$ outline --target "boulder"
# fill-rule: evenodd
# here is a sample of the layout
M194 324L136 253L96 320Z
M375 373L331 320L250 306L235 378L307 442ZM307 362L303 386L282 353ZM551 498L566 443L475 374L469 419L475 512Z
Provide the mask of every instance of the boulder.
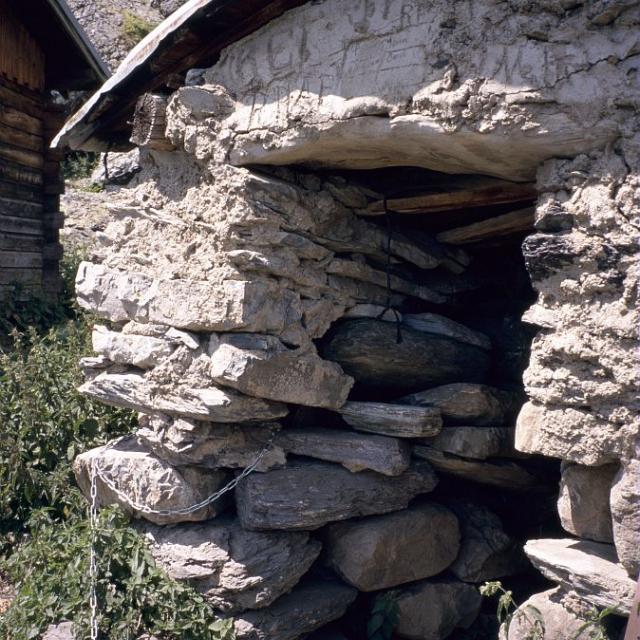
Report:
M315 352L282 348L260 349L243 349L228 343L219 346L211 356L211 378L218 384L231 387L248 395L278 401L301 405L321 407L329 409L337 409L343 405L353 384L353 379L344 374L342 370L337 364L323 360Z
M502 625L500 632L500 640L531 640L532 633L536 627L544 633L543 638L550 640L590 640L594 639L595 625L588 625L583 617L580 617L563 605L563 592L560 587L532 595L515 610L507 632L506 626ZM614 640L613 636L597 636L602 640Z
M160 412L200 420L226 423L251 422L278 419L288 414L286 405L244 395L233 390L221 389L213 386L205 388L182 388L178 385L173 392L156 392L155 388L142 374L133 372L123 373L111 373L105 372L87 381L79 388L80 392L92 398L108 404L145 412Z
M317 580L299 585L268 608L245 613L234 617L234 628L236 640L295 640L342 616L357 594L356 590L341 583Z
M90 491L92 467L96 465L98 473L97 484L97 495L100 506L117 503L126 511L157 524L167 524L191 521L201 521L214 517L223 511L228 504L228 495L193 512L171 513L147 513L148 509L155 511L181 511L199 503L222 488L230 478L226 472L208 470L192 467L174 468L143 447L135 437L127 437L103 447L99 447L83 453L76 457L73 467L77 481L85 496L89 497Z
M425 437L435 435L440 431L442 423L439 410L428 407L415 407L375 402L363 402L349 401L343 405L339 412L345 421L356 430L391 436L408 438Z
M528 541L523 549L534 566L548 579L559 584L566 591L572 591L595 606L600 608L615 607L621 615L629 616L636 585L635 580L630 578L623 567L618 562L615 549L612 545L583 540L567 539L539 539Z
M444 474L451 475L469 481L510 490L524 490L540 486L541 481L524 467L514 462L500 459L478 460L472 460L441 452L429 446L418 445L414 447L414 455L431 463L435 469Z
M438 408L442 415L444 424L471 425L479 426L508 424L515 419L522 400L519 395L482 384L454 383L415 393L400 399L399 402L411 405L433 407Z
M579 537L607 543L613 542L612 520L609 502L609 495L618 466L614 464L597 467L590 467L574 464L563 466L558 503L558 510L563 528L567 531Z
M457 556L460 543L460 535L457 518L451 511L436 503L423 503L398 512L335 524L328 526L326 542L326 562L342 578L360 591L375 591L434 576L447 568Z
M350 471L357 472L368 469L390 476L397 476L408 469L411 456L411 448L407 443L395 438L372 435L363 435L344 430L315 428L303 428L301 429L286 429L277 435L277 444L284 450L291 453L338 463Z
M429 492L437 485L437 479L429 464L417 463L399 476L389 477L370 471L352 473L340 466L322 462L290 461L287 467L260 474L252 474L241 481L236 490L236 500L239 518L243 526L249 529L291 529L314 530L329 522L343 520L354 517L385 513L406 508L411 499L420 494Z
M447 426L436 436L423 442L435 450L468 458L482 460L496 456L510 456L514 454L513 447L513 438L514 432L512 428L500 427Z
M277 532L261 533L243 530L236 518L224 516L210 522L158 527L150 524L140 527L150 544L151 553L160 567L173 579L187 582L202 594L214 608L226 613L266 607L295 586L317 557L322 545L304 532Z
M515 574L527 567L527 562L522 552L520 544L505 532L499 517L483 506L465 502L453 502L449 506L456 514L460 523L462 538L459 554L449 569L456 577L464 582L478 583Z
M457 628L468 628L478 615L481 603L481 597L476 587L455 580L442 579L421 581L397 591L398 621L395 630L398 636L410 640L444 640Z
M263 449L273 438L280 425L276 422L229 424L195 421L183 418L174 418L161 414L143 415L140 419L141 428L135 433L139 439L160 458L173 465L180 466L196 465L213 469L220 468L243 468L254 462ZM281 446L271 441L269 450L263 456L256 469L261 472L285 464L287 458Z
M140 150L136 148L128 152L112 152L101 154L99 163L93 171L91 175L91 182L94 184L109 185L125 185L129 183L135 175L141 171L142 167L140 163Z
M633 579L637 578L640 571L640 460L634 458L621 467L614 480L610 498L612 520L613 518L613 536L617 553L621 563Z
M335 328L324 347L323 356L340 364L344 371L362 385L370 388L400 391L412 391L435 385L461 380L468 382L478 382L484 380L490 360L485 350L441 335L429 334L409 328L403 327L401 331L401 341L398 342L397 327L392 323L371 319L346 320Z

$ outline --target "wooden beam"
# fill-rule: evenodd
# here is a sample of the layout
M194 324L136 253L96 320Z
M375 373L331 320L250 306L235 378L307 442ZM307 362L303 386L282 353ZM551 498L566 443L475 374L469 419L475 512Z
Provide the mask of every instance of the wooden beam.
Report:
M0 143L0 157L25 166L36 169L42 169L44 164L44 160L42 151L38 152L29 151L17 148L7 144Z
M527 207L465 226L452 229L437 234L436 239L443 243L459 245L473 243L497 237L533 230L534 220L534 207Z
M486 184L481 184L467 188L439 193L432 193L402 198L389 199L386 204L389 210L397 213L408 214L426 214L452 210L526 201L535 199L536 195L535 185L531 183L516 183L487 179ZM384 201L380 200L370 204L361 214L365 215L380 215L384 213Z
M137 103L134 116L132 133L130 141L137 146L166 151L170 151L175 149L174 145L165 137L167 97L148 93L141 96Z

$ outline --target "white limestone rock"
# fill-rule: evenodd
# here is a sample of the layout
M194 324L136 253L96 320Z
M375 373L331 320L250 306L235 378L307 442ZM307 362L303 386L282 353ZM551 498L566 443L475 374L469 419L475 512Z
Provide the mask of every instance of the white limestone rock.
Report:
M523 549L534 566L548 579L559 584L566 591L573 591L580 597L600 608L612 607L617 609L621 615L629 615L635 590L635 579L630 578L624 568L619 564L614 547L610 545L583 540L567 539L540 539L528 541Z
M235 518L223 516L211 522L159 527L145 524L139 528L149 541L152 555L160 567L173 579L186 582L201 593L215 610L231 613L267 607L297 584L320 553L321 544L302 532L274 532L258 533L244 530Z
M607 543L613 543L613 533L609 497L618 466L614 464L597 467L590 467L574 464L563 467L558 502L558 510L563 528L567 531L579 537Z
M133 437L127 437L105 447L99 447L83 453L76 457L73 467L77 481L84 494L88 497L90 492L92 465L96 465L98 473L97 481L98 501L100 505L118 504L127 512L157 524L169 524L182 522L207 520L221 513L229 503L228 496L192 512L169 515L148 513L143 509L160 510L183 510L199 503L223 487L231 478L226 472L201 469L193 467L174 468L147 450ZM101 477L112 483L118 491L126 496L126 500L108 486Z
M433 503L422 503L401 511L330 525L327 530L325 562L342 578L360 591L375 591L434 576L445 570L453 561L458 553L460 542L460 533L456 516L443 506Z
M179 384L172 392L154 393L154 387L139 373L113 374L106 372L88 381L79 388L80 392L90 397L111 405L124 407L143 412L160 412L199 420L226 423L265 421L280 418L288 414L288 410L285 405L244 395L233 390L221 389L212 386L207 388L180 388Z
M131 365L138 368L147 369L157 365L165 358L171 355L175 348L171 341L160 338L123 333L112 331L101 325L95 325L92 335L92 345L94 351L115 363Z
M640 462L637 458L623 464L619 471L614 479L610 497L611 511L613 522L613 536L617 553L621 563L625 568L631 578L637 578L640 571Z
M284 465L287 458L282 447L272 441L275 433L281 428L277 422L229 424L197 421L181 418L172 418L162 413L148 416L144 415L139 419L141 427L136 433L137 437L160 458L175 466L195 465L211 469L224 468L243 468L253 463L268 443L269 449L259 462L256 471L263 471Z
M221 345L212 353L210 374L213 381L223 386L229 386L251 396L302 405L336 409L343 405L353 384L353 379L345 374L337 364L323 360L315 353L310 351L286 349L283 345L265 349L244 349L227 343Z

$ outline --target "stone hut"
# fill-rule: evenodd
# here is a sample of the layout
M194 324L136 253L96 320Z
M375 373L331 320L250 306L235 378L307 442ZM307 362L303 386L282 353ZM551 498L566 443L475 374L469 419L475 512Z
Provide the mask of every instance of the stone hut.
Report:
M62 252L58 239L58 231L63 221L58 200L64 186L60 176L61 152L49 148L49 143L66 118L63 108L52 99L52 90L60 92L96 89L108 77L108 71L85 36L63 0L0 0L0 297L17 282L24 288L55 295L59 288L58 262Z
M497 638L476 588L486 580L525 585L550 639L591 638L583 627L595 608L614 607L613 624L629 615L640 559L637 327L640 136L639 127L640 3L634 0L538 2L383 0L243 1L191 0L148 36L58 136L57 144L96 150L141 148L142 170L112 205L113 220L76 277L79 304L112 323L94 330L95 357L84 359L86 395L140 412L140 429L128 439L80 455L74 468L86 490L94 466L102 503L119 502L137 517L157 559L170 575L195 585L221 614L234 616L238 639L352 638L375 597L392 590L399 639ZM532 622L525 607L503 638L530 638ZM210 504L206 498L253 465L232 493Z

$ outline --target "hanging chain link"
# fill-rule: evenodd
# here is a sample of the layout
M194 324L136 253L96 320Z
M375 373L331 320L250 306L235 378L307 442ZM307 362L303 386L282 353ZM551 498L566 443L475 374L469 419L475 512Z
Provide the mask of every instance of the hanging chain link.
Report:
M98 575L97 566L96 537L97 539L97 510L98 506L97 493L97 461L93 459L91 465L90 504L90 563L89 567L90 589L90 595L89 599L91 619L90 622L91 626L90 633L91 640L98 640L98 617L97 594L97 579Z
M97 565L97 553L96 549L97 535L98 513L97 482L98 478L123 502L132 509L143 514L163 516L186 515L199 511L208 506L236 487L240 481L253 472L267 453L271 450L275 434L273 434L251 464L244 468L241 473L222 488L201 501L191 506L178 509L154 509L131 498L118 488L111 478L106 477L99 467L97 456L93 457L91 464L90 493L90 517L91 537L89 574L90 578L90 595L89 599L91 619L91 640L98 640ZM123 439L123 437L101 448L103 453L107 451Z

